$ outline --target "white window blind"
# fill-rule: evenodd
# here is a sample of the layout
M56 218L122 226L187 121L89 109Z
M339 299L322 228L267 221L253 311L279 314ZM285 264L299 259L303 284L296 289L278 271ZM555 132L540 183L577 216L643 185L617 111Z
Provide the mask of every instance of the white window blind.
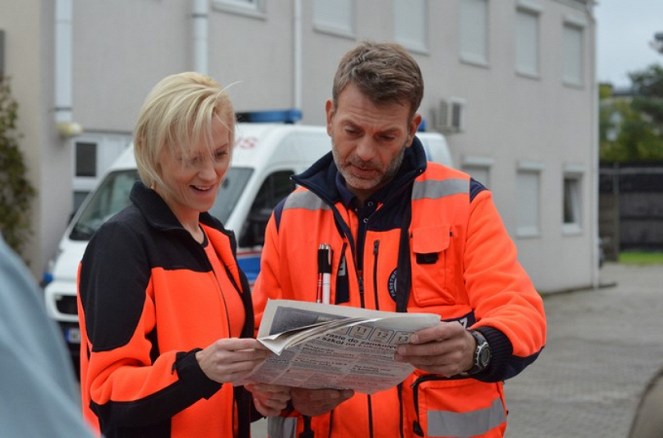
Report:
M484 65L488 63L488 0L461 0L460 7L460 55L462 60L465 61Z
M540 234L540 171L519 170L517 174L517 188L516 192L517 216L517 234L522 237L537 236Z
M584 82L583 79L584 75L583 48L583 28L571 23L565 23L563 30L563 81L568 84L581 86Z
M313 5L313 18L314 26L317 30L350 36L354 34L354 0L314 0Z
M516 72L531 76L539 76L539 14L535 12L523 9L518 9L516 19Z
M425 51L428 50L427 33L428 0L394 0L394 35L397 42L410 49Z

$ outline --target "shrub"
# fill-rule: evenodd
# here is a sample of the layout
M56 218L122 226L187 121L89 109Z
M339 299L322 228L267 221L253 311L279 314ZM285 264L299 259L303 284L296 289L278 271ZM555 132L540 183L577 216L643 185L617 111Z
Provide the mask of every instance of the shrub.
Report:
M31 202L36 193L35 189L26 177L27 170L22 152L19 148L19 139L23 136L17 131L18 105L11 95L9 78L0 78L0 232L8 245L20 254L30 235L30 222Z

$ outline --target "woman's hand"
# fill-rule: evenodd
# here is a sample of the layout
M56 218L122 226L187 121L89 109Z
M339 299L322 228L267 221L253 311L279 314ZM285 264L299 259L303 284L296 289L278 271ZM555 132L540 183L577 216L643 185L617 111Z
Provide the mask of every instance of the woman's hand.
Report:
M354 395L354 391L347 389L343 390L329 389L316 389L292 388L291 392L294 408L303 415L314 416L325 414Z
M245 388L253 394L254 404L257 410L264 416L279 416L283 410L287 407L287 404L291 397L289 387L259 383L244 384Z
M257 365L272 353L263 346L257 340L248 338L227 338L218 340L204 349L196 353L196 358L201 368L207 377L219 383L226 383L241 382L245 376L249 374L253 369Z

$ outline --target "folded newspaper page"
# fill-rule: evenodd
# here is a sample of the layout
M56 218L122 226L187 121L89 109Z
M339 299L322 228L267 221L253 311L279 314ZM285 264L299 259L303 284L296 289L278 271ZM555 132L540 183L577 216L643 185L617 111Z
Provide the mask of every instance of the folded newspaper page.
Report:
M258 366L246 380L250 382L259 382L315 389L321 388L352 389L357 392L370 394L394 387L405 379L415 368L409 364L394 361L396 345L408 342L409 336L415 331L435 325L441 321L439 315L418 313L402 313L378 311L342 306L286 300L269 300L258 333L258 340L275 354Z

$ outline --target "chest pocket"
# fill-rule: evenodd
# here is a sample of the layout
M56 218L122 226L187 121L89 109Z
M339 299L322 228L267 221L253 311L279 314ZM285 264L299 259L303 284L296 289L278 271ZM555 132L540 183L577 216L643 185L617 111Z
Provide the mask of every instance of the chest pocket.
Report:
M426 307L455 303L453 272L453 258L452 254L453 234L449 224L425 228L416 228L412 230L412 250L413 254L412 267L412 287L413 297L417 306Z

